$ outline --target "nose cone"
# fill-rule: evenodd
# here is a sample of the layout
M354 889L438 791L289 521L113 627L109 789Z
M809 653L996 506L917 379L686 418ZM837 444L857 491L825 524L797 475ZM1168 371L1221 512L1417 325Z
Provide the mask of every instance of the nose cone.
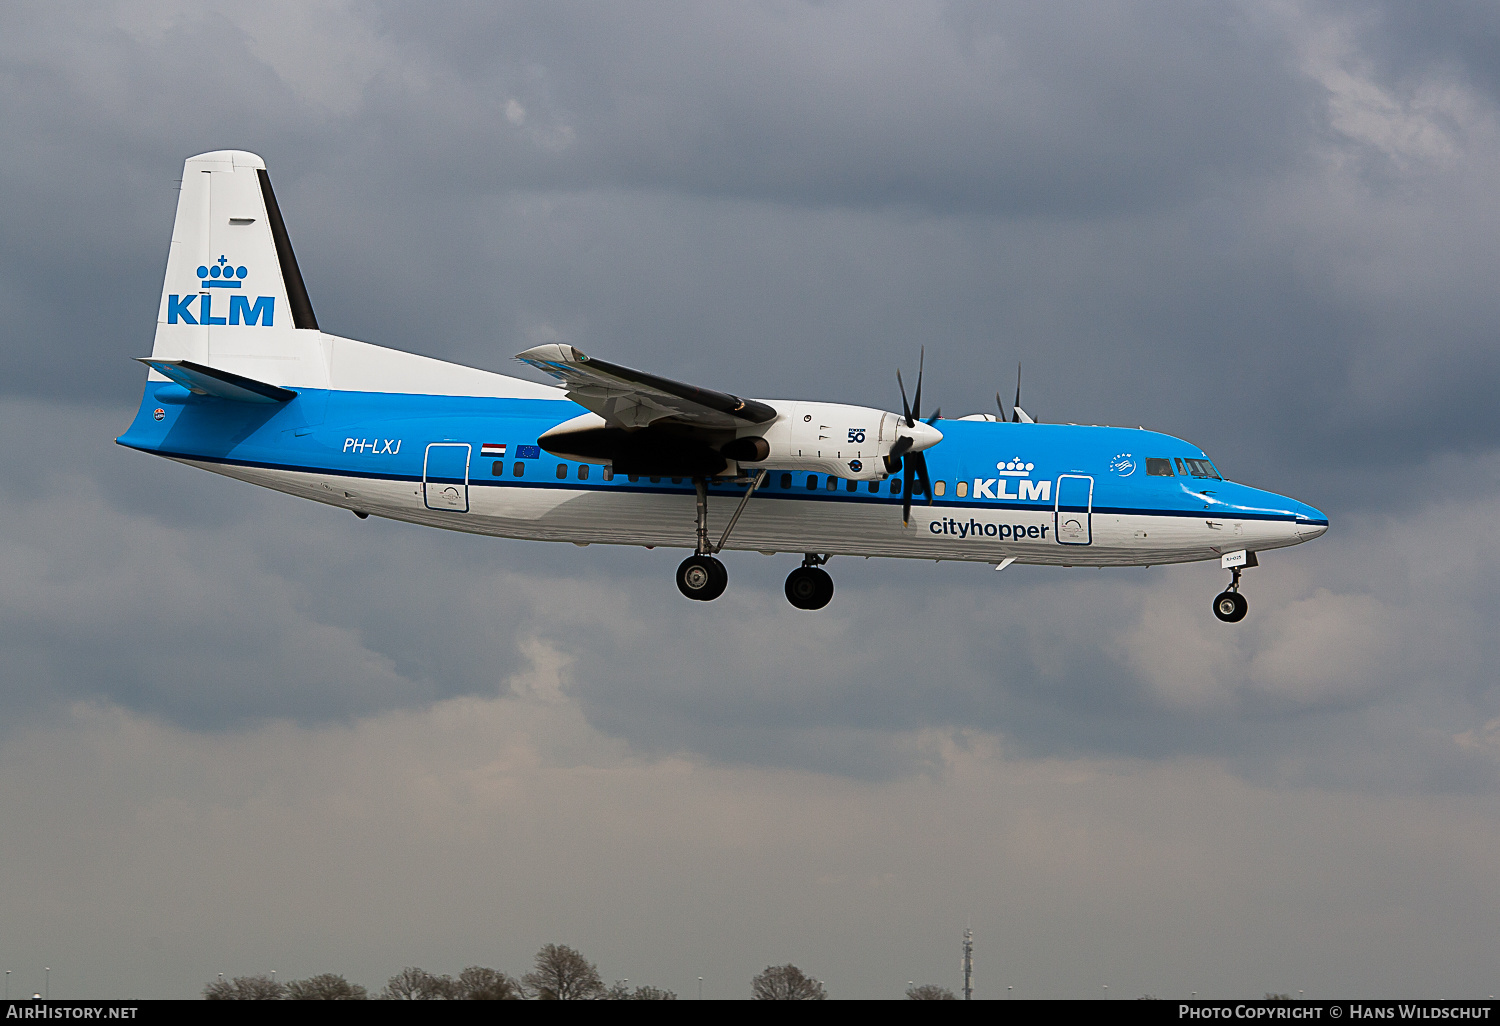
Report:
M907 435L913 438L913 451L922 451L942 442L944 434L933 426L918 420L912 427L901 426L899 433Z
M1318 509L1294 499L1282 498L1286 509L1294 515L1294 524L1296 533L1300 541L1312 540L1326 533L1329 527L1328 517Z
M1326 515L1311 507L1304 507L1298 511L1296 523L1296 531L1300 539L1304 541L1319 537L1328 531L1329 525Z

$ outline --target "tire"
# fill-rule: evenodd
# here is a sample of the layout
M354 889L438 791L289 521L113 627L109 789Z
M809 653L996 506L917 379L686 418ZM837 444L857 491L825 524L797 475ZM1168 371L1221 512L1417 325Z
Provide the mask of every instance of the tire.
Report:
M1226 591L1214 598L1213 607L1215 616L1223 622L1235 623L1244 619L1248 611L1248 602L1246 598L1237 592Z
M785 591L788 601L796 608L809 610L822 608L830 602L834 593L834 582L827 572L817 567L800 567L789 574L786 580Z
M722 595L727 586L727 570L721 562L711 557L694 555L684 560L676 570L676 583L683 596L700 601L710 601Z

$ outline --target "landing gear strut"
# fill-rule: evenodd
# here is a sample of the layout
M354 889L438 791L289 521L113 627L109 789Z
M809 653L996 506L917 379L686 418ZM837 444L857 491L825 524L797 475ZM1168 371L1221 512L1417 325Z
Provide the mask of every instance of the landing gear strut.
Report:
M715 550L708 539L706 480L695 477L696 497L696 535L697 541L695 553L680 564L676 572L676 583L682 594L691 599L702 601L710 601L720 596L727 587L727 570L721 562L713 557Z
M794 570L786 579L785 592L789 602L795 607L801 609L818 609L827 605L834 595L834 583L830 575L820 567L831 558L808 552L805 556L802 566Z
M727 586L727 568L713 555L722 550L751 496L766 477L766 470L757 472L716 546L709 541L708 528L706 479L694 478L696 494L696 553L682 562L676 571L676 583L683 595L691 599L709 601L721 596Z
M1213 601L1213 610L1216 617L1224 622L1235 623L1244 619L1248 611L1248 600L1239 592L1241 573L1245 569L1259 564L1252 552L1247 554L1243 565L1231 567L1231 582L1227 590L1219 594Z

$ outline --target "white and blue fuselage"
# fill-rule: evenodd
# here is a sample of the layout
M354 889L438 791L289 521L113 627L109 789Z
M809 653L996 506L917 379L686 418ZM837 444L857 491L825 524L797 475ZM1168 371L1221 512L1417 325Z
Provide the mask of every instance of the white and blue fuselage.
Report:
M725 549L1086 566L1125 566L1218 559L1227 551L1284 548L1323 534L1329 522L1321 512L1294 499L1210 476L1194 476L1187 461L1208 462L1202 450L1175 437L1141 429L955 420L938 422L944 442L926 452L934 495L930 506L919 496L903 526L899 475L863 482L825 473L772 469L746 506ZM606 466L555 458L537 444L543 433L586 412L567 398L497 398L329 390L303 393L285 405L249 404L193 394L179 384L149 382L138 415L119 443L266 487L361 512L435 527L517 539L694 548L696 526L695 485L690 479L614 473ZM710 521L723 524L746 491L744 481L717 477L708 484ZM1165 461L1171 473L1147 474L1147 459Z

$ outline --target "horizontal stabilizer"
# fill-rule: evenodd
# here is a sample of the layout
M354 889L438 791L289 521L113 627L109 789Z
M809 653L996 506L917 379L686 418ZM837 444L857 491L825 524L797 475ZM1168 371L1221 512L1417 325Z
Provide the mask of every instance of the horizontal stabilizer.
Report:
M206 395L234 401L256 403L285 403L296 397L297 392L222 370L185 360L169 360L146 357L138 360L197 395Z

